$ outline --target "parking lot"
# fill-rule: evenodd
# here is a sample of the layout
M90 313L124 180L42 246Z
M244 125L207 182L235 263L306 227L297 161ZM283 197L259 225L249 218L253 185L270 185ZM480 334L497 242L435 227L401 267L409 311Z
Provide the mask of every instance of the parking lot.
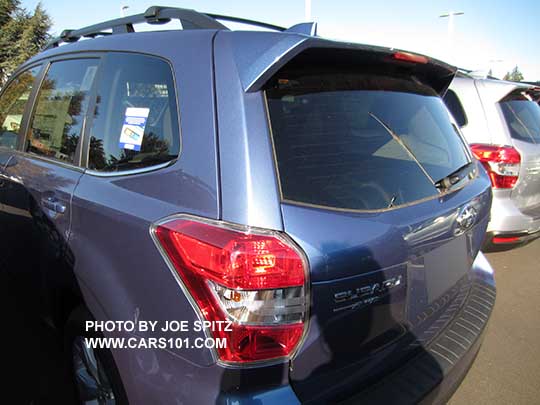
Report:
M531 404L540 402L540 319L540 239L526 246L505 252L487 254L488 259L494 268L498 291L496 304L481 351L465 379L450 402L451 405L466 404Z

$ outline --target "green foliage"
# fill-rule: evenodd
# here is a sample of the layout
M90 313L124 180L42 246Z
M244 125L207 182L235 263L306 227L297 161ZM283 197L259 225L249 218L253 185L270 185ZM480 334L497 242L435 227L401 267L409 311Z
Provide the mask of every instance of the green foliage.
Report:
M50 38L49 32L52 22L41 3L38 4L32 14L20 6L19 0L0 0L0 86L3 85L11 73L23 62L37 53Z
M20 4L18 0L0 0L0 27L2 27L3 28L6 23L11 19L11 16L19 6L19 4Z
M503 78L503 80L515 81L518 82L523 80L525 78L519 69L518 66L515 66L513 70L511 72L507 72Z

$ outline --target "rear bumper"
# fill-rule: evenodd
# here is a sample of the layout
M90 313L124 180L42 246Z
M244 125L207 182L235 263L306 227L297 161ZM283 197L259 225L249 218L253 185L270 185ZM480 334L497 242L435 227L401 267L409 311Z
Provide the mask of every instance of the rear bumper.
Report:
M498 193L494 193L491 212L491 220L488 226L488 233L495 234L524 234L522 235L540 233L540 206L529 209L519 209L509 195Z
M540 237L540 230L533 232L529 233L525 232L487 232L484 245L484 251L488 251L499 248L506 247L510 247L524 244L533 240Z
M474 360L482 342L485 330L495 302L496 292L492 269L482 253L479 254L474 264L474 281L468 296L460 311L444 330L414 358L405 365L375 385L364 391L357 394L342 403L346 404L367 403L402 404L433 403L444 403L450 398L466 375Z
M540 236L540 206L533 207L528 209L519 209L508 193L494 193L494 197L491 212L491 220L489 224L484 244L483 249L487 251L491 251L510 248L514 246L523 244Z

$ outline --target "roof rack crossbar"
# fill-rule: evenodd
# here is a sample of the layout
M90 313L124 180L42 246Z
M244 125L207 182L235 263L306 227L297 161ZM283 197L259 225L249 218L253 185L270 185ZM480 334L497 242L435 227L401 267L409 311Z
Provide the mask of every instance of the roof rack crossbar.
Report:
M133 26L140 23L144 23L156 25L161 24L165 24L175 19L180 21L183 29L187 30L198 29L213 29L224 30L229 29L217 20L244 24L284 32L293 32L316 35L316 25L312 23L298 24L288 29L275 25L258 21L223 15L198 12L194 10L170 7L152 6L142 13L115 19L96 24L75 30L63 30L59 37L55 38L48 43L44 49L50 49L58 46L62 43L77 42L81 37L92 38L114 34L135 32Z
M64 30L60 36L55 38L46 45L45 50L56 47L63 42L75 42L82 37L90 37L98 35L107 30L112 30L113 34L130 32L134 32L133 25L140 23L157 24L164 24L174 19L181 21L183 29L227 29L224 25L220 23L215 19L205 14L188 9L166 7L152 6L143 13L107 21L75 30Z

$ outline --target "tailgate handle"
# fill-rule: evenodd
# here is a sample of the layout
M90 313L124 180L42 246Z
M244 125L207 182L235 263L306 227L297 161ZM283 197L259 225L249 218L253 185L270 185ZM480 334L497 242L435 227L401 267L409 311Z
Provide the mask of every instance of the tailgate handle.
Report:
M66 210L66 206L64 205L55 198L53 197L46 197L48 198L43 198L41 201L44 208L48 209L57 213L63 214Z

